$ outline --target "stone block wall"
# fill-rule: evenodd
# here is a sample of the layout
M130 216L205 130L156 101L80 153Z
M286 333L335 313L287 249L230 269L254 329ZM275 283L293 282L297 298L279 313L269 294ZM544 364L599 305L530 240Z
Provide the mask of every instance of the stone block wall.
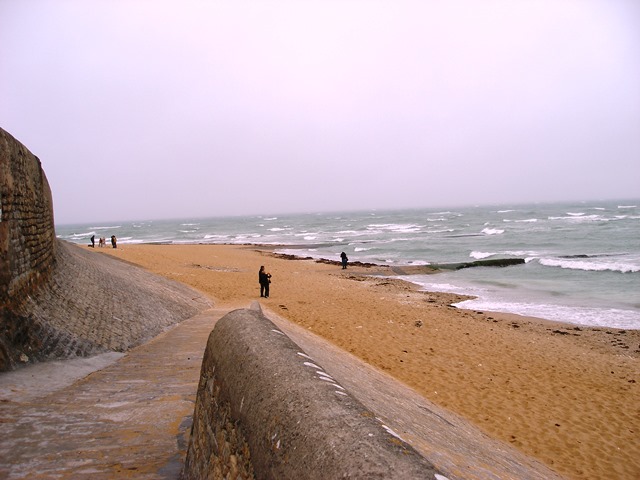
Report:
M173 282L97 252L58 240L55 235L52 194L39 160L8 133L0 129L0 372L26 364L49 359L91 355L106 351L124 351L153 337L170 326L190 317L211 305L210 300L184 285Z
M375 415L354 398L257 309L233 311L219 320L209 338L203 360L189 448L183 474L184 479L262 478L267 479L323 479L330 478L381 479L385 478L430 479L441 478L432 464L382 425Z
M51 274L55 258L55 234L52 195L47 179L38 158L4 130L0 128L0 308L17 304L48 280Z

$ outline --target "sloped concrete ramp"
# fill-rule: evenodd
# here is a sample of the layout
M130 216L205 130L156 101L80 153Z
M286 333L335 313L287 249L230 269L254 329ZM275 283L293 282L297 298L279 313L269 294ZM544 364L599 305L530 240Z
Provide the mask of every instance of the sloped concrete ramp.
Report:
M125 478L148 479L178 479L184 461L203 354L207 338L215 323L227 311L210 309L189 319L145 344L131 350L114 363L56 391L42 392L34 397L32 391L20 391L24 383L16 375L29 375L30 367L0 376L0 479L54 478L61 479L104 479ZM45 377L34 381L47 382L49 378Z

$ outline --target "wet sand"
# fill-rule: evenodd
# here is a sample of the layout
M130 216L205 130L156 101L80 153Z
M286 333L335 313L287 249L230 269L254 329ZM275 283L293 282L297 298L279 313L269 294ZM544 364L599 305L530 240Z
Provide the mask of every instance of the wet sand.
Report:
M115 249L96 249L96 253L106 253L142 266L155 273L188 284L212 298L218 308L244 307L252 300L324 338L410 386L429 400L466 418L493 437L513 445L569 478L640 479L640 331L580 327L513 315L463 310L448 306L463 298L458 295L418 291L414 285L383 276L395 274L388 267L353 265L343 271L339 265L277 256L266 249L244 246L195 245L123 245ZM257 273L261 264L273 275L270 299L260 299Z

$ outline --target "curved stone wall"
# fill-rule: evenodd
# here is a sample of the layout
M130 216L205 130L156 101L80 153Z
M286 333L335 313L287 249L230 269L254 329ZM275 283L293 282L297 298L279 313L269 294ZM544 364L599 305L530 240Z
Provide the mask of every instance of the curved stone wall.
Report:
M153 337L166 328L210 306L211 302L201 294L186 286L154 275L115 258L58 240L55 235L51 192L39 160L4 130L0 132L0 371L12 369L22 364L54 358L89 355L106 351L124 351Z
M235 310L219 320L209 338L203 361L194 415L194 422L183 477L187 479L213 478L264 478L269 479L388 478L392 471L395 478L436 478L436 469L423 457L381 424L374 415L309 358L300 348L258 310Z
M0 307L15 306L50 278L55 256L55 235L52 196L48 181L38 158L4 130L0 128Z

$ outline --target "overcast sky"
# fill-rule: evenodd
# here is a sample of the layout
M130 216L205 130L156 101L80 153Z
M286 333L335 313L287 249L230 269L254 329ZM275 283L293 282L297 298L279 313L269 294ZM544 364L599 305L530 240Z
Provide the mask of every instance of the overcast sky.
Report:
M53 190L56 223L297 212L449 206L540 201L640 198L640 3L636 0L459 0L268 1L0 0L0 125L39 157Z

